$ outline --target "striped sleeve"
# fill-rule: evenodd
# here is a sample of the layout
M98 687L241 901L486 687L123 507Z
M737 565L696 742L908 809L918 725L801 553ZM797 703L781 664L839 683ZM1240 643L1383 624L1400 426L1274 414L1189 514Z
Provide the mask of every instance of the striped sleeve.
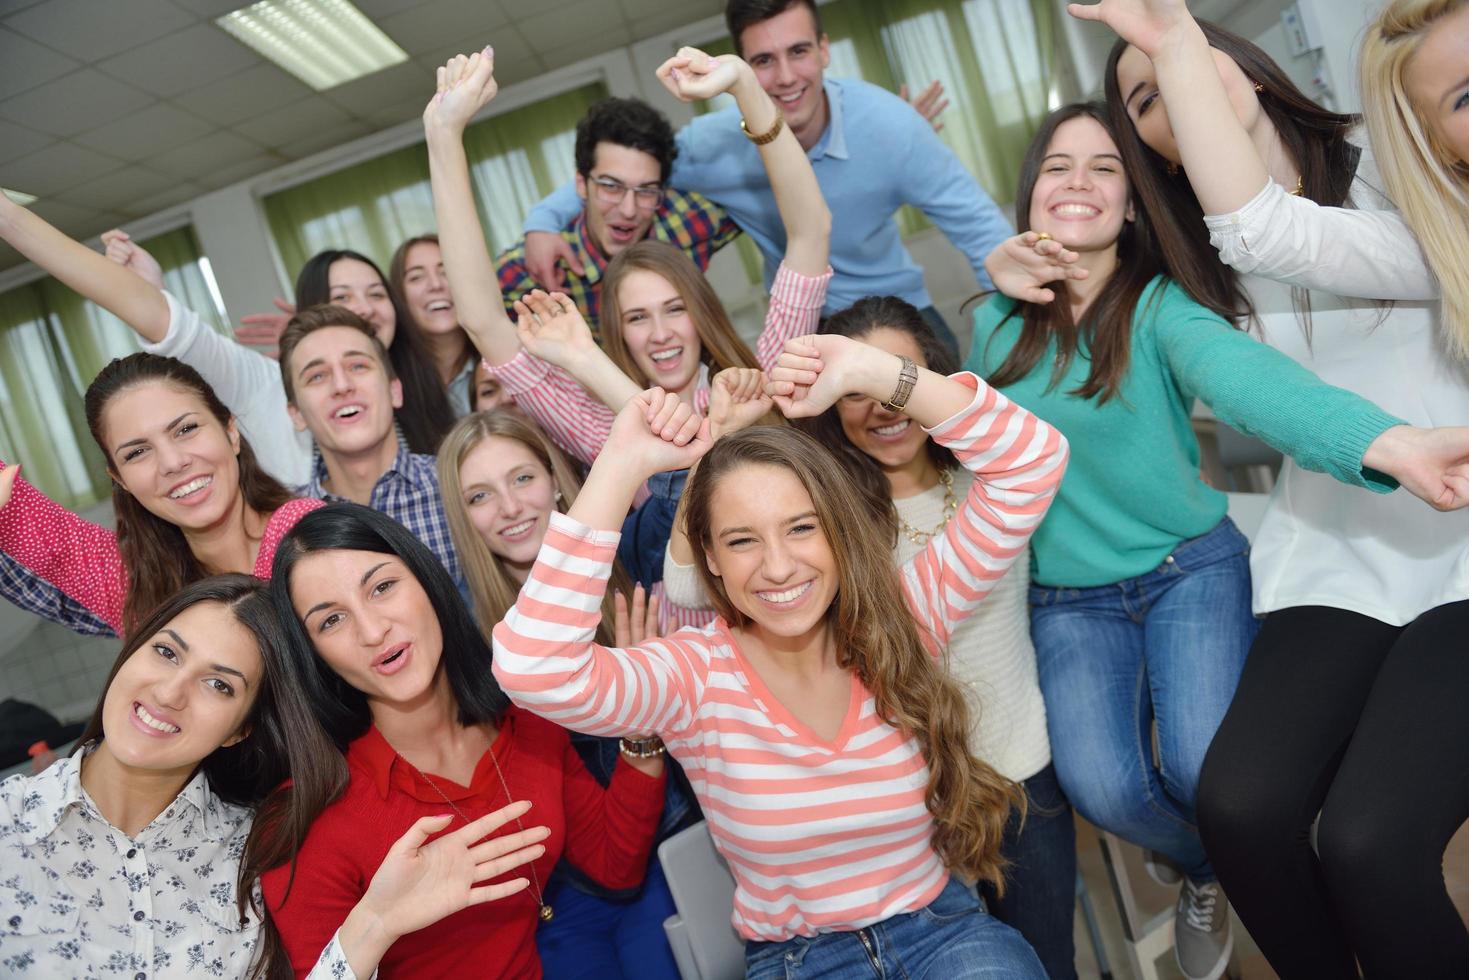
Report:
M773 282L763 330L757 341L756 357L762 370L770 372L788 340L816 332L833 271L829 265L823 275L816 277L803 276L782 263Z
M52 584L110 626L120 636L128 579L114 532L91 523L46 497L21 476L16 477L10 502L0 509L0 548L31 573Z
M514 398L517 405L531 418L564 450L589 466L594 461L609 437L615 413L593 396L567 372L522 350L511 361L487 367Z
M941 643L946 643L954 627L978 605L1022 553L1053 500L1066 467L1068 445L1059 431L966 371L953 377L976 391L973 401L963 410L928 431L934 440L952 450L962 465L976 475L969 492L942 535L934 537L902 570L911 608L918 621Z
M563 514L553 513L536 563L514 606L493 631L493 673L513 702L564 727L601 736L654 732L670 736L692 727L700 692L708 675L707 646L696 633L657 640L626 649L603 647L594 641L619 534L590 529Z

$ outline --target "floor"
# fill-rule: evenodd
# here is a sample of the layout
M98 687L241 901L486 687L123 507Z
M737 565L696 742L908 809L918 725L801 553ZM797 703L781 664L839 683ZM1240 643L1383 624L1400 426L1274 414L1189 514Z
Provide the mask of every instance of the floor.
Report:
M1122 922L1107 875L1095 830L1078 817L1078 843L1079 865L1098 919L1104 947L1114 980L1135 980L1124 944ZM1462 914L1469 920L1469 823L1451 841L1444 860L1445 877L1449 892ZM1234 962L1237 969L1236 980L1274 980L1277 976L1236 918L1233 922L1236 947ZM1140 853L1129 847L1128 876L1139 901L1149 915L1171 908L1176 893L1153 884L1142 869ZM1078 914L1076 937L1078 975L1084 980L1098 980L1101 976L1090 939ZM1169 952L1157 961L1159 976L1165 980L1181 980L1182 975Z

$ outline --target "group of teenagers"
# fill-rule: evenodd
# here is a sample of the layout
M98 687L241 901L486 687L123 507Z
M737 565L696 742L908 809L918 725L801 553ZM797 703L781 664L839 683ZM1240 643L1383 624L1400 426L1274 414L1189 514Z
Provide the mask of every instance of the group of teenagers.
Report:
M496 92L490 48L446 63L423 115L438 233L405 241L387 273L353 250L321 252L300 271L293 310L254 328L278 337L278 362L215 331L162 288L158 263L120 231L99 256L0 194L0 239L137 331L145 351L110 362L86 389L85 417L112 479L116 531L85 522L27 484L15 459L0 469L0 595L77 632L125 638L88 727L67 759L0 784L0 974L54 977L678 976L661 925L675 911L655 845L701 817L731 872L749 977L1074 978L1075 812L1144 849L1150 875L1178 887L1175 951L1185 977L1218 978L1231 957L1230 904L1281 978L1469 977L1469 933L1444 888L1442 852L1469 812L1468 524L1469 395L1469 63L1469 2L1392 0L1368 29L1361 53L1363 119L1322 109L1252 43L1190 16L1182 0L1107 0L1069 10L1117 32L1100 101L1057 108L1042 123L1021 164L1014 232L916 110L869 84L824 78L828 47L813 0L729 0L726 13L737 57L683 48L657 74L679 100L735 99L678 132L636 99L599 102L578 127L575 179L531 213L524 242L494 260L477 214L462 133ZM1287 457L1252 548L1203 478L1191 414L1195 401ZM891 220L901 203L923 206L995 290L975 311L964 364ZM741 231L767 258L768 313L752 352L701 271Z

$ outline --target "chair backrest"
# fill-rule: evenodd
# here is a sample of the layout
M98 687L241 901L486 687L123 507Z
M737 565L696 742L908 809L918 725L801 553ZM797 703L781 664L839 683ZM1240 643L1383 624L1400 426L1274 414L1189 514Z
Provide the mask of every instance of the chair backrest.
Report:
M739 980L745 976L744 942L735 932L731 923L735 884L726 864L714 847L705 822L700 822L669 838L659 846L658 855L682 924L674 928L686 936L700 980Z

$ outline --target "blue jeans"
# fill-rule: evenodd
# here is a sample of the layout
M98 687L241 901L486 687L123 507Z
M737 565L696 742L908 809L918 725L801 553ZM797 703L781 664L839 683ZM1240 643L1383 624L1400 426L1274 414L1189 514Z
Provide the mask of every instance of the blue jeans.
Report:
M587 894L560 877L547 888L546 899L556 912L552 921L537 928L536 940L543 973L547 980L568 980L572 978L633 978L653 980L678 980L679 973L662 927L664 920L677 912L657 857L650 862L642 889L636 900L622 901Z
M1166 854L1197 882L1215 879L1197 830L1194 806L1203 758L1233 696L1259 622L1252 615L1247 540L1227 518L1207 534L1182 542L1153 572L1106 586L1079 589L1031 586L1032 633L1056 771L1066 795L1086 820L1135 844ZM1159 764L1153 762L1152 729L1156 721Z
M989 915L973 890L953 878L931 904L914 912L897 915L857 931L830 932L778 942L748 942L746 948L747 980L795 980L799 978L825 978L829 980L864 980L868 978L915 980L1045 980L1046 975L1036 955L1018 932Z
M1076 873L1075 826L1072 810L1058 782L1054 765L1049 765L1021 783L1029 799L1028 811L1022 827L1017 810L1006 825L1001 851L1010 864L1006 870L1007 886L1003 897L997 897L988 882L980 884L980 894L994 917L1017 930L1036 952L1051 980L1075 980L1074 922Z

